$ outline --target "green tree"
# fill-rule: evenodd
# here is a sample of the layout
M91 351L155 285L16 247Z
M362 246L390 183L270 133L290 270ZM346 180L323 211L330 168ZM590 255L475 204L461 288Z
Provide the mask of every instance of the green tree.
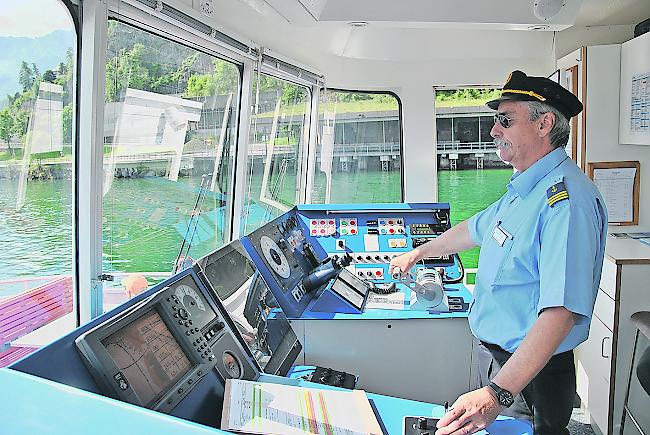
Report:
M20 110L15 113L13 119L14 121L12 127L12 136L18 136L22 141L27 131L29 122L29 111L25 110Z
M5 141L11 154L13 153L10 142L12 135L13 122L13 118L10 112L8 107L6 107L0 111L0 139Z
M63 108L62 113L62 140L64 144L72 144L72 134L73 118L72 105L68 105Z
M22 87L24 92L32 88L34 80L33 72L29 66L26 61L22 61L21 66L19 72L19 83Z
M45 71L42 78L42 81L52 83L54 83L56 79L56 77L53 71L48 69L48 70Z

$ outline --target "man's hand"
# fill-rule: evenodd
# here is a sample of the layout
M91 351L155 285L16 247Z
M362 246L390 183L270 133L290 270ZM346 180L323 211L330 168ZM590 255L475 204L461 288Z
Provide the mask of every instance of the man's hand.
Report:
M391 274L398 273L405 274L409 273L411 269L420 259L418 255L418 249L413 250L405 253L392 259L389 266L389 273Z
M459 397L450 409L437 424L438 429L434 435L463 434L461 435L474 433L485 428L494 421L503 408L498 402L495 393L488 387L484 387L467 393Z

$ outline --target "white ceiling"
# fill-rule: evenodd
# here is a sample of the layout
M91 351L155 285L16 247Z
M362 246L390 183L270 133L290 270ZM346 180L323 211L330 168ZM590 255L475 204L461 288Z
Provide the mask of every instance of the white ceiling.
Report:
M526 30L530 25L547 24L552 31L572 30L579 28L635 24L650 16L650 0L565 0L565 5L557 16L543 22L533 15L533 0L255 0L214 0L216 14L214 20L226 30L231 30L266 47L308 63L309 52L352 59L413 61L420 59L495 58L514 59L536 53L547 56L553 48L554 38L553 32ZM366 21L368 25L362 28L351 27L348 23L353 21ZM193 0L182 0L189 3Z

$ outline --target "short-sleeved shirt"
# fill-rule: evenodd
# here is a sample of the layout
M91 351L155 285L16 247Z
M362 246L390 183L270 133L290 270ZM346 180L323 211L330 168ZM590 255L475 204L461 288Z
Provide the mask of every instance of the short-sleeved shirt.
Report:
M512 176L506 192L498 201L469 219L468 224L472 239L481 247L473 301L470 307L469 320L471 330L479 340L499 346L509 352L514 352L521 343L541 312L546 308L563 307L576 314L575 325L555 352L560 353L574 348L588 337L589 327L601 274L607 231L607 214L603 199L595 186L560 147L547 154L526 170Z

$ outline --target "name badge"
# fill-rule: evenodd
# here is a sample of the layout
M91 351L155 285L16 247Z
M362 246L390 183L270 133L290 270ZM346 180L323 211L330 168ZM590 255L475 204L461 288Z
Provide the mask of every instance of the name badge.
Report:
M507 240L512 238L512 235L510 234L505 230L501 227L501 222L498 222L492 233L492 238L500 245L498 246L503 246L506 241Z

